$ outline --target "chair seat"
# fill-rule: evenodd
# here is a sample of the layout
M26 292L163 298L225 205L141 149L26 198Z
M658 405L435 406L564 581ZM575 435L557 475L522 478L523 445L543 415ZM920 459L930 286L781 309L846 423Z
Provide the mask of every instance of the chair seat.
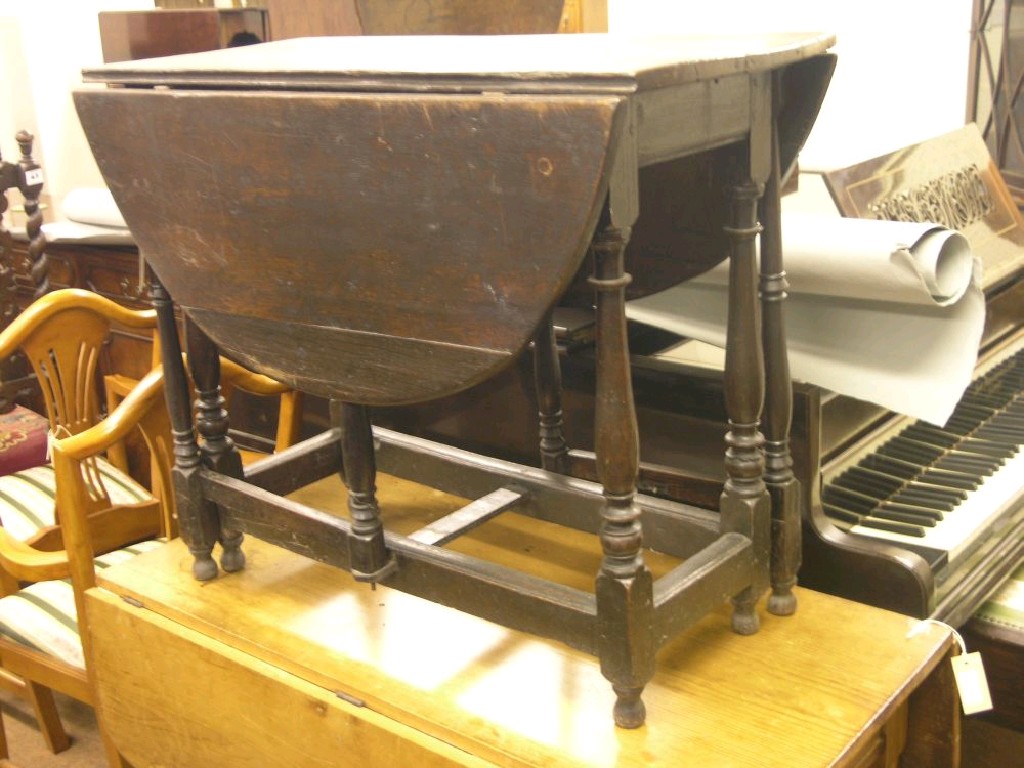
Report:
M73 590L70 580L37 582L13 594L0 598L0 636L19 644L54 657L79 669L85 668ZM107 568L162 546L165 542L161 540L147 540L94 558L97 569Z
M28 540L40 530L55 524L55 505L56 485L53 467L48 463L0 477L0 523L12 537L21 540ZM103 459L98 459L99 469L104 485L113 504L132 504L152 500L151 494L129 476Z
M0 475L5 475L46 463L47 434L49 430L49 423L47 418L21 406L15 406L11 411L0 415Z

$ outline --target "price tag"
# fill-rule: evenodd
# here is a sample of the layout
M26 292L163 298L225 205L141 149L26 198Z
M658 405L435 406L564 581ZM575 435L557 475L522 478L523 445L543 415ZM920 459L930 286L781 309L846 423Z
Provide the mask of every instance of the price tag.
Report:
M993 706L980 652L973 652L952 657L951 661L955 680L959 692L964 714L969 715L990 710Z
M43 184L44 180L42 169L36 168L37 169L28 170L25 174L26 185L29 186L39 185Z

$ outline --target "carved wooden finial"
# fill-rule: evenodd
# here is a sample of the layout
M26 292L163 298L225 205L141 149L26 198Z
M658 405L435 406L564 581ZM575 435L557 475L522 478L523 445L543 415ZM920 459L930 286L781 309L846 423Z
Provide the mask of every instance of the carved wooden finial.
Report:
M23 161L34 162L32 158L32 152L34 140L34 135L25 130L21 130L16 133L16 141L19 146Z

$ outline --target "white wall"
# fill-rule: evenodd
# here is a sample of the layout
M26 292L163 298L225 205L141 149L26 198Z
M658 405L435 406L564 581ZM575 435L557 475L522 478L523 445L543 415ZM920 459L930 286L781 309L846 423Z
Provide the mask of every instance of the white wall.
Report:
M38 137L34 154L43 167L46 177L45 193L58 202L74 187L103 185L75 113L70 93L81 82L80 69L102 63L97 14L101 10L128 10L154 7L153 0L0 0L0 147L6 160L14 160L19 155L13 134L23 127Z
M965 109L971 0L719 0L715 2L684 0L609 0L609 25L612 33L649 32L665 33L790 31L795 29L833 31L838 37L839 64L822 113L801 157L803 168L838 167L863 160L963 125ZM98 11L154 7L152 0L0 0L0 147L8 160L17 157L14 130L24 127L38 135L37 154L47 173L47 190L56 201L76 186L102 185L70 100L70 91L80 82L80 68L101 63L97 18Z
M972 0L740 0L700 0L609 0L609 29L616 33L694 33L707 31L762 32L804 30L833 32L837 37L838 66L819 119L800 158L802 169L843 167L963 126L965 117Z

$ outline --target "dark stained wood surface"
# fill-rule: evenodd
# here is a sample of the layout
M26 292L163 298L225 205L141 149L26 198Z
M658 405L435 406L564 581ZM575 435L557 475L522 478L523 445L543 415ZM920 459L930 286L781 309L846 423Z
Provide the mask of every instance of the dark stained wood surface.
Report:
M124 128L114 143L94 142L94 151L143 252L181 307L188 310L229 356L307 391L372 403L401 403L447 394L492 374L527 344L545 310L555 302L579 267L605 195L607 158L620 116L620 99L604 97L550 97L543 102L500 96L403 97L180 93L109 90L82 101L82 120L96 137L99 124L114 120ZM153 197L150 189L168 189L172 193ZM197 140L211 123L219 129ZM231 274L231 290L225 290L223 275Z
M258 46L142 61L118 63L83 71L84 82L187 86L191 85L298 89L304 87L343 90L462 92L492 89L505 92L554 93L609 91L630 93L783 68L825 54L835 41L829 34L788 33L759 35L629 36L594 34L567 35L323 37L277 41ZM825 85L819 83L810 91L816 99ZM701 115L705 121L716 116L710 113Z
M395 404L443 396L481 381L512 361L577 274L607 191L618 190L613 212L627 228L641 212L626 266L639 275L632 296L670 285L721 262L727 252L720 233L720 191L706 169L722 165L717 148L742 138L758 109L750 74L811 58L819 98L832 67L829 35L626 39L600 35L311 39L110 66L86 74L91 81L174 86L176 91L84 90L77 95L80 113L99 163L143 252L175 298L230 357L301 389L371 404ZM687 214L693 233L668 200L703 199L691 189L712 190L708 203ZM673 168L671 159L705 153L694 167ZM188 90L196 84L232 88L229 93ZM662 261L662 270L635 263L637 255ZM239 87L288 88L288 93L240 91ZM692 120L691 108L707 110L707 120ZM100 128L111 121L122 127L115 135ZM625 99L639 91L634 108L625 110ZM231 290L223 290L221 275L232 274ZM308 93L312 86L345 94ZM634 178L638 164L649 180Z

